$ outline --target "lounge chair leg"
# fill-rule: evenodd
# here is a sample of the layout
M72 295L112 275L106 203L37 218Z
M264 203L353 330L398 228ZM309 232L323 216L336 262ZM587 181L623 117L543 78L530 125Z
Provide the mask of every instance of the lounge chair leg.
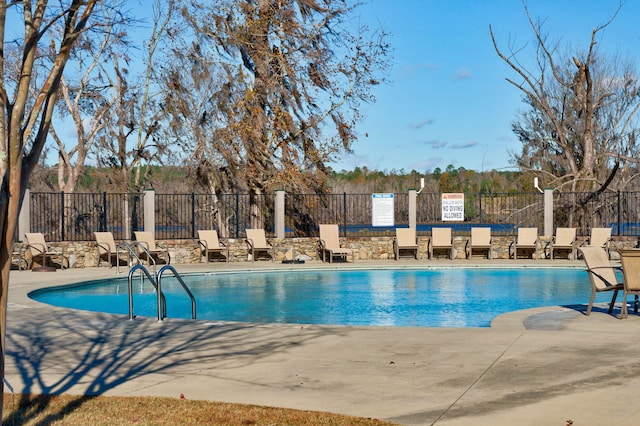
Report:
M589 316L591 312L593 304L595 297L595 293L593 290L590 299L589 304L587 308L586 315Z
M615 302L615 301L617 297L618 290L614 290L613 296L610 304L609 307L608 313L611 314L613 310ZM624 313L626 314L626 300L623 300L623 303L622 308L625 312Z

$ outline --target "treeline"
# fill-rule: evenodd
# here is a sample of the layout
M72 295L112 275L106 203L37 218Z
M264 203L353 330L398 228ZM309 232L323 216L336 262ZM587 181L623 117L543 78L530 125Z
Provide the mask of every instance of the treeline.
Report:
M525 192L533 190L533 175L516 171L490 171L480 172L450 165L444 170L437 168L430 172L421 173L414 170L407 172L403 170L383 171L357 167L353 170L333 171L324 185L325 191L333 193L402 193L413 189L420 190L421 178L424 178L424 192L445 192L486 193ZM148 177L148 186L160 193L206 193L207 189L198 178L197 171L188 167L168 166L149 166L145 173ZM125 191L113 170L106 168L87 167L78 181L76 192L121 192ZM59 192L57 166L45 167L39 166L32 175L30 181L30 190L38 192Z

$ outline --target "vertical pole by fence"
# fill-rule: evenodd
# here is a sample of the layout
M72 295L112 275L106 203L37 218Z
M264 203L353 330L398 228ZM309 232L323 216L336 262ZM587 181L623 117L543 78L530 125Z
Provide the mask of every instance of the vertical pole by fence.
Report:
M191 238L195 240L195 232L196 234L195 225L195 194L193 191L191 194Z
M149 231L153 233L155 239L155 190L145 190L144 193L143 203L144 223L143 227L145 231Z
M103 214L101 216L100 221L101 219L100 230L102 232L106 232L107 230L107 222L108 224L107 215L108 210L107 207L107 195L106 191L103 191L103 195L102 204L103 204L102 209Z
M239 238L240 232L240 222L239 201L239 195L237 192L235 195L235 218L236 216L235 224L236 222L235 238Z
M417 190L411 189L408 193L408 206L409 224L409 228L416 229L417 221Z
M18 220L18 240L23 241L25 233L30 232L30 213L31 201L30 190L26 189Z
M617 193L617 230L616 235L620 235L620 231L622 222L621 213L621 201L620 190L618 190Z
M483 192L480 192L479 195L479 222L480 224L484 223L483 220L483 213L482 204L483 196Z
M285 234L285 190L277 190L276 193L274 211L274 222L275 234L277 239L284 239L286 235Z
M549 237L554 235L553 210L553 189L545 188L544 193L544 236L549 236Z
M65 234L66 222L65 211L64 192L63 190L60 194L60 203L61 209L60 213L61 221L61 231L60 235L61 237L61 241L65 241Z
M345 191L343 194L343 236L346 237L347 235L347 195Z

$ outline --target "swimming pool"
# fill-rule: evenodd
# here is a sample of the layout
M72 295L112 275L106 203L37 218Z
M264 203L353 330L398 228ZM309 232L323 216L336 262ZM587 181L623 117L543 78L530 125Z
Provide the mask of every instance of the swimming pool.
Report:
M183 275L197 301L197 316L199 320L212 320L269 323L324 324L381 326L478 327L488 327L496 316L510 311L543 306L587 304L591 289L588 277L582 268L519 268L513 269L456 267L458 268L358 270L306 270L281 272L219 273ZM127 278L117 278L40 290L31 293L30 297L41 302L68 308L128 315ZM191 318L191 302L174 278L163 278L162 288L167 300L167 317L172 318ZM134 315L156 317L157 311L155 290L147 280L142 284L137 277L134 281ZM598 294L596 302L610 301L610 295Z

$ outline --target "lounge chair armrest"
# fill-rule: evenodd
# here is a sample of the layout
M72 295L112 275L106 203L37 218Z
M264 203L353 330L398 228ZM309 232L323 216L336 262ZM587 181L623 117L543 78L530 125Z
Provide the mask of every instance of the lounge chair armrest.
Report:
M252 239L247 239L249 238L245 239L245 241L252 249L254 246L254 244Z
M27 248L32 248L40 254L46 253L47 251L47 247L42 244L38 243L32 243L34 244L29 244L28 243Z
M98 242L95 243L96 247L97 247L102 249L108 253L111 253L111 250L109 245L107 244L105 244Z

